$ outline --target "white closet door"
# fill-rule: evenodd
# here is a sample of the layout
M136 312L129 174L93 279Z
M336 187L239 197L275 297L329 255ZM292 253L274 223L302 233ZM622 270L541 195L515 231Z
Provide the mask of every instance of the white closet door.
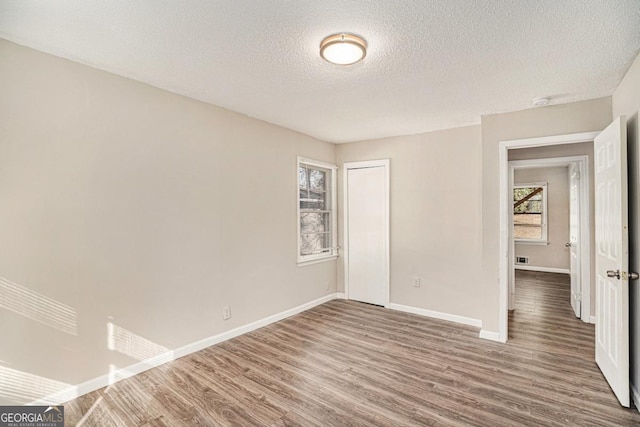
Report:
M388 238L387 191L387 173L386 166L346 169L347 187L347 232L348 264L347 268L348 298L354 300L380 305L386 305L388 288L387 259Z

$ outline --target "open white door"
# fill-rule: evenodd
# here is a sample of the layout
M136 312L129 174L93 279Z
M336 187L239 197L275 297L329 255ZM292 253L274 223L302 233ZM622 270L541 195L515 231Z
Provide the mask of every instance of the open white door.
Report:
M628 285L628 241L626 121L623 116L618 118L595 138L594 143L595 182L596 262L596 361L601 370L621 404L626 407L630 405L629 373L629 336L628 313L629 304Z
M578 166L574 163L569 168L570 198L569 242L566 244L569 248L570 262L571 301L571 304L576 317L581 318L581 283L579 249L580 251L580 201L579 197L580 191L580 172Z

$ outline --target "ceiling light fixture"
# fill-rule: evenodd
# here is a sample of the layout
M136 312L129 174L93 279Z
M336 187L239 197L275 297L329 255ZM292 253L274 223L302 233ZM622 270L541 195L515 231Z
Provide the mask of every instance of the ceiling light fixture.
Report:
M323 59L334 64L343 65L350 65L363 59L366 55L366 51L367 45L365 40L360 37L350 34L344 33L340 33L329 36L322 40L320 47L320 54Z

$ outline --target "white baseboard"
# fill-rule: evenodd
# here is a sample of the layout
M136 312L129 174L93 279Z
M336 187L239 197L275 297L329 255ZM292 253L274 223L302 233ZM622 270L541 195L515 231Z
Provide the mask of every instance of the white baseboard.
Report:
M341 292L339 292L336 294L336 298L339 299L346 299L346 297L345 293Z
M589 323L594 324L596 323L596 317L594 316L590 316Z
M505 343L506 341L501 335L499 332L495 332L482 329L479 334L479 338L487 340L496 341L496 342Z
M634 384L630 384L631 392L631 398L635 407L638 412L640 412L640 394Z
M557 273L566 274L570 274L570 270L561 268L543 267L516 264L513 268L520 270L535 271L542 272Z
M475 319L462 316L445 313L409 306L392 303L388 304L389 309L415 314L437 319L449 321L477 327L482 327L482 321L478 319Z
M75 385L27 404L28 405L58 405L104 387L108 386L121 380L132 376L216 344L220 343L292 316L337 298L339 294L333 293L309 302L262 319L204 339L186 345L124 368L118 369L107 374L92 379L78 385Z

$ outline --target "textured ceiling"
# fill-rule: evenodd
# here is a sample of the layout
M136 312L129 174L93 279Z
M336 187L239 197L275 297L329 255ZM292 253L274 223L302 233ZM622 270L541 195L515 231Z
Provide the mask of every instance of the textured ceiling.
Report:
M533 97L549 96L555 104L610 95L640 49L640 0L406 0L384 1L362 0L188 0L89 1L85 0L0 0L0 37L239 112L335 143L405 134L479 123L480 115L530 108ZM318 54L319 43L326 35L344 31L362 35L370 46L365 60L347 68L325 63Z

